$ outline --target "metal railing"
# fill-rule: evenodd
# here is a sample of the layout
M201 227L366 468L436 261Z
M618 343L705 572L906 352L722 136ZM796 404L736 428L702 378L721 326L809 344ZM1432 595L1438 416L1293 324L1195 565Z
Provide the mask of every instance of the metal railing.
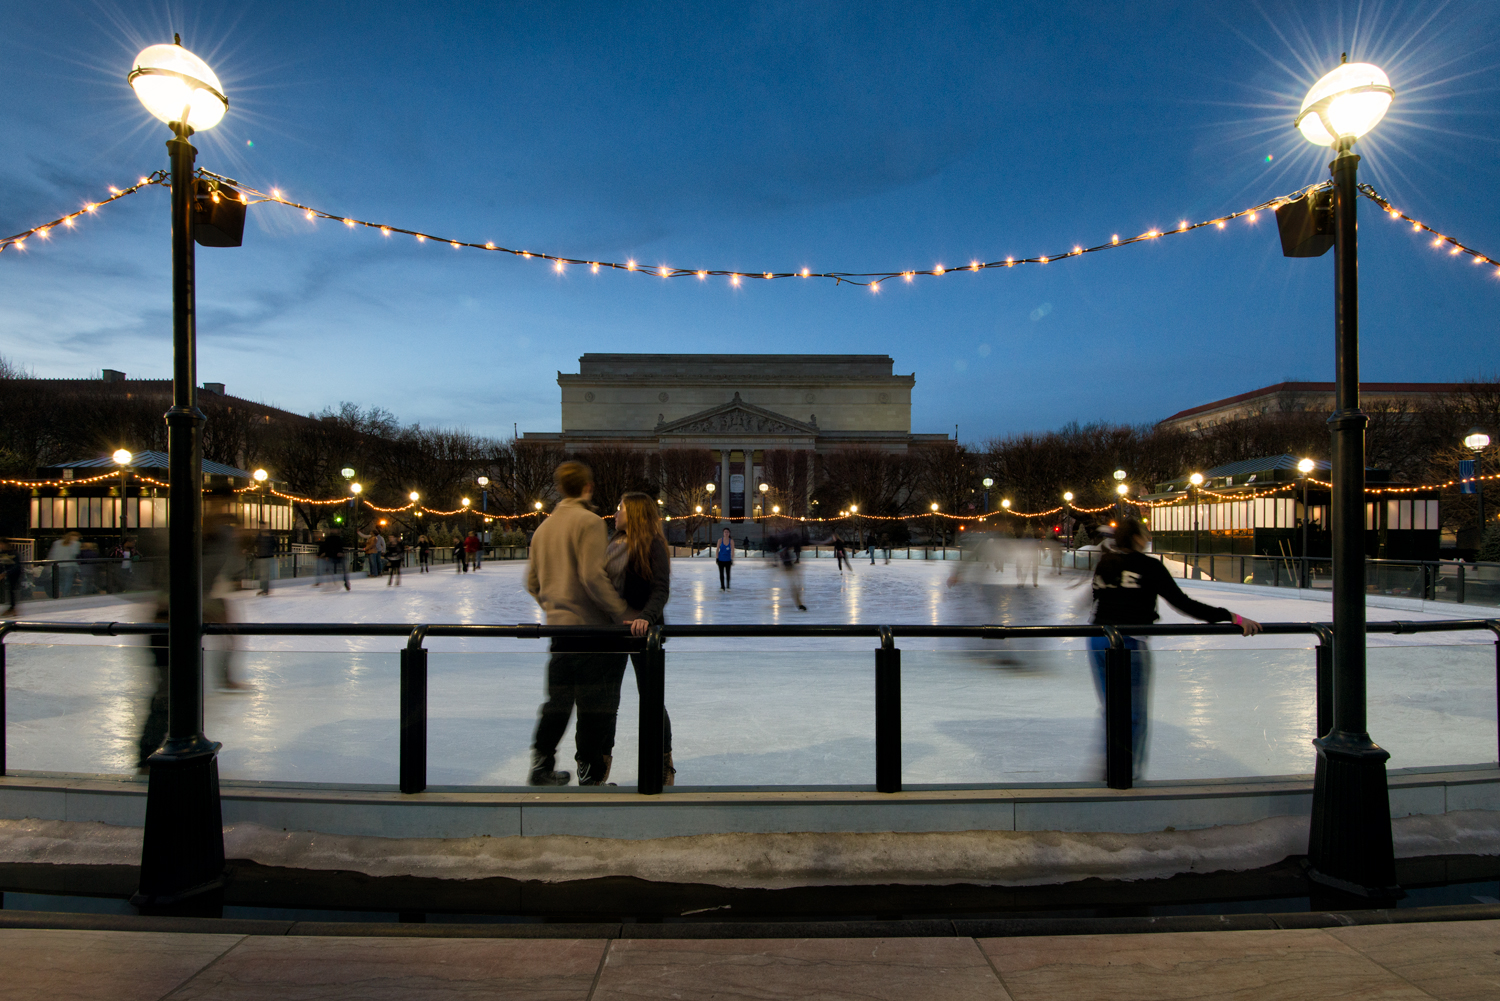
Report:
M1229 624L1159 624L1136 626L1059 625L916 625L812 624L778 625L666 625L653 627L644 639L631 639L628 627L452 624L233 623L204 625L205 636L407 637L400 652L398 776L401 793L416 794L427 788L428 708L428 652L423 644L428 637L531 640L563 637L574 651L585 642L596 651L643 653L636 666L639 687L638 792L649 795L662 793L666 663L663 641L672 637L736 638L740 637L873 638L879 641L874 660L875 787L882 794L902 791L901 656L896 637L1001 640L1105 637L1110 645L1104 652L1104 703L1106 784L1113 789L1131 789L1134 770L1131 728L1131 651L1125 646L1124 637L1240 635L1239 627ZM0 621L0 775L5 774L6 635L13 632L109 636L137 636L166 633L163 623L18 621ZM1332 729L1332 629L1329 623L1281 622L1262 624L1265 635L1311 635L1317 639L1314 656L1317 737ZM1500 717L1500 619L1369 622L1366 633L1407 634L1487 630L1495 635L1497 721Z
M101 557L96 559L18 561L9 565L9 572L0 573L0 606L22 601L111 594L152 589L156 586L156 573L166 570L165 558L134 558L127 569L120 557Z
M1429 601L1500 606L1500 563L1366 559L1367 593L1409 597ZM1166 552L1153 552L1148 554L1172 566L1173 575L1185 580L1207 580L1283 588L1331 590L1331 559L1284 556ZM1073 550L1066 557L1066 566L1092 570L1104 553L1099 550Z

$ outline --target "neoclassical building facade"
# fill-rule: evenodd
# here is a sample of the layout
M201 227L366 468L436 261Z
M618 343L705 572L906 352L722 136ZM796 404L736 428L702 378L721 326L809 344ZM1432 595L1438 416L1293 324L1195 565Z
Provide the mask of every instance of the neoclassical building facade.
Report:
M810 464L814 456L840 449L859 448L904 452L914 446L947 441L945 434L912 434L910 405L915 374L895 375L893 359L886 355L710 354L587 354L580 357L578 373L557 373L561 397L561 433L524 433L522 442L556 444L571 452L602 448L662 451L677 448L707 449L713 453L719 472L716 492L724 515L734 518L758 516L754 502L765 476L763 463L766 452L798 453Z

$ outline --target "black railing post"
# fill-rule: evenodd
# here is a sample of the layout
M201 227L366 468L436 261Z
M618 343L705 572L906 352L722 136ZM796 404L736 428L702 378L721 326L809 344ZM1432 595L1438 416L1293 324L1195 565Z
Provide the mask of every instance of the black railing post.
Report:
M428 653L422 645L429 627L424 624L414 627L407 645L400 654L399 787L403 794L423 793L427 785Z
M1457 581L1456 585L1457 597L1457 603L1465 603L1465 569L1463 563L1460 561L1457 566Z
M1134 768L1131 711L1131 651L1124 645L1124 639L1114 626L1102 626L1103 631L1111 646L1105 653L1104 689L1105 719L1106 783L1109 788L1126 790L1132 788Z
M1500 620L1486 620L1486 625L1496 636L1496 694L1497 720L1500 720ZM1500 728L1497 728L1497 748L1500 748ZM3 757L0 757L0 774L3 774ZM3 667L3 661L0 661L0 667ZM0 702L0 707L3 707L3 702Z
M7 742L6 719L6 692L8 682L6 668L6 654L4 641L5 637L14 627L13 622L0 623L0 776L7 774L6 746Z
M1317 624L1312 627L1319 643L1315 649L1315 737L1322 737L1332 729L1333 680L1333 632L1329 626Z
M59 564L54 561L51 566L49 592L51 598L56 599L60 597L60 577Z
M636 667L639 693L638 764L638 793L644 795L660 795L664 787L665 750L664 745L665 711L664 703L665 659L660 624L651 626L647 634L645 650Z
M881 644L875 653L875 767L877 792L894 793L902 791L902 749L900 651L895 645L891 626L879 626Z

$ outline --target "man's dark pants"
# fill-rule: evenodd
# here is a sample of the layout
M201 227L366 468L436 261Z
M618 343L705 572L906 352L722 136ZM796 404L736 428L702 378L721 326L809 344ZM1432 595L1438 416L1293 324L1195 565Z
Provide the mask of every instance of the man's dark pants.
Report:
M547 700L541 707L532 747L534 753L533 768L554 770L557 747L575 707L578 715L575 737L579 783L600 782L607 773L605 759L612 756L621 686L627 661L627 653L567 652L558 649L558 642L554 641L547 672Z

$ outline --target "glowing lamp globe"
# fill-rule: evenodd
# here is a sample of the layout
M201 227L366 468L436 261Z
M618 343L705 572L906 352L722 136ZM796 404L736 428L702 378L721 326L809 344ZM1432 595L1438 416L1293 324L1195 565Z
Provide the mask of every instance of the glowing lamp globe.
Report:
M412 503L416 503L419 499L419 493L415 491L409 492L409 499Z
M134 455L129 451L123 448L114 452L112 458L119 465L124 466L129 465Z
M764 494L769 491L769 484L762 482L759 486L759 491Z
M858 505L851 505L849 509L851 514L858 514Z
M477 478L477 484L483 487L487 487L490 482L489 478L485 476L481 476Z
M140 101L153 116L168 124L181 123L196 131L208 130L218 124L226 112L228 103L216 74L204 61L178 44L159 44L147 47L136 56L128 80Z
M1128 485L1122 482L1116 486L1116 492L1122 497L1128 493Z
M1479 451L1489 446L1491 438L1476 427L1464 440L1465 446L1475 451Z
M780 514L780 509L779 505L773 505L772 510L773 514Z
M465 508L469 507L471 502L469 498L465 497L461 499L461 505Z
M1011 506L1011 501L1008 499L1004 499L1001 501L1001 505L1003 508L1008 510Z
M1189 482L1194 486L1201 486L1204 481L1203 474L1194 472L1189 478Z
M1113 474L1113 478L1117 481L1123 481L1127 475L1126 471L1122 469L1117 469Z
M1063 494L1063 498L1065 502L1071 503L1074 498L1074 494L1070 491Z
M940 506L935 502L930 505L930 511L937 512Z
M1297 469L1304 474L1310 474L1316 468L1316 464L1313 460L1304 458L1298 464Z
M1366 63L1344 63L1318 80L1309 91L1303 102L1295 123L1306 139L1316 145L1329 146L1346 139L1352 142L1367 133L1384 117L1394 97L1394 92L1385 73L1376 66Z
M351 484L350 488L352 493L356 495L360 494L362 490L362 485L356 482Z
M356 475L356 471L350 467L343 467L340 472L343 477L347 479L351 479Z
M268 473L263 469L256 469L252 474L254 479L258 482L263 484L268 478Z
M706 491L711 494L716 490L716 485L713 483L707 483L706 486Z
M536 501L533 506L536 511L540 512L543 508L543 503L540 501Z
M987 489L991 488L994 484L994 479L987 477L982 480L983 486Z
M695 505L695 513L701 514L703 509L701 505Z

